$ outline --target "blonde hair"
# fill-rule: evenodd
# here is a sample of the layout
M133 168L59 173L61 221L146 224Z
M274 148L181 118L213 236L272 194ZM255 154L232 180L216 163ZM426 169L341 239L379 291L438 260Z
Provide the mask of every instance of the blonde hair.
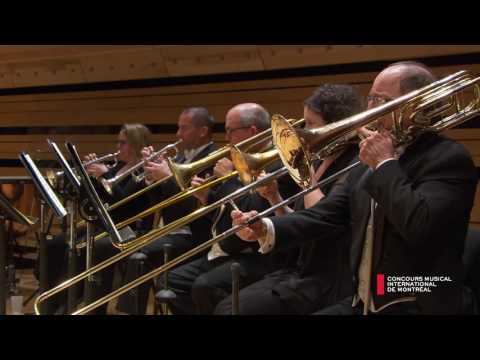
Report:
M151 133L149 129L145 126L141 124L124 124L122 127L120 132L126 136L127 140L130 145L134 149L136 157L140 158L142 149L151 145L150 139Z

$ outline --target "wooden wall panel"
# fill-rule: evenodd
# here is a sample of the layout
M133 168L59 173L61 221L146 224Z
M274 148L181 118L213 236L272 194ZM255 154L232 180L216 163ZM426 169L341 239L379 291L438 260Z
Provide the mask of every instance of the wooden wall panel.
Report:
M362 95L367 95L376 73L364 72L329 75L316 75L274 79L185 85L130 89L0 96L0 160L17 160L19 152L28 151L35 160L51 160L54 156L47 151L46 137L51 138L61 145L67 140L76 144L81 155L91 152L102 154L114 152L116 147L116 134L95 133L95 127L117 125L128 122L137 122L154 125L175 125L180 111L188 106L207 106L219 123L223 123L226 112L234 105L243 102L260 102L273 114L279 113L291 118L302 118L302 103L320 83L350 83L355 85ZM226 72L233 67L240 71L249 71L257 69L277 69L286 67L318 65L325 48L302 46L302 52L295 46L277 47L246 45L229 52L227 48L212 47L192 48L190 53L183 47L127 46L122 49L91 46L83 49L53 47L36 53L34 62L31 57L35 49L23 49L15 54L0 51L0 88L4 89L21 86L36 86L40 84L76 83L199 74L211 74L214 68L221 72ZM480 129L457 129L447 132L449 136L463 143L473 156L476 165L480 167ZM469 70L476 74L480 74L480 64L438 67L434 69L440 77L462 69ZM391 57L402 58L400 48L391 49L391 54L382 53L378 48L372 48L358 59L371 60L372 50L378 60L387 59ZM71 134L63 135L55 134L55 127L91 127L92 133L87 135ZM0 176L13 176L26 175L24 168L12 166L10 161L5 166L0 168ZM175 136L172 132L153 136L156 148L175 141ZM480 199L478 193L471 223L480 225ZM345 54L338 47L328 60L340 64ZM50 127L49 133L28 134L28 128ZM445 48L429 48L430 56L448 53ZM216 133L214 139L221 145L225 143L224 134ZM467 45L451 53L460 53L475 50ZM24 59L13 67L9 63L15 57ZM81 62L67 61L70 56L81 56ZM55 64L46 58L49 54L58 57ZM26 128L13 136L11 128ZM418 47L413 50L420 55L425 51ZM199 60L192 57L196 50Z
M179 114L185 107L202 105L208 107L219 122L223 122L226 111L235 104L252 101L264 104L271 113L293 114L288 116L301 116L301 104L319 84L326 82L354 83L363 95L367 95L374 73L333 76L319 76L312 78L296 78L277 80L261 80L257 82L197 85L184 87L119 90L58 94L4 96L0 98L0 123L2 127L37 126L113 125L128 122L142 122L146 124L174 124ZM437 69L441 75L456 71L461 68L457 66ZM480 74L480 65L461 66Z

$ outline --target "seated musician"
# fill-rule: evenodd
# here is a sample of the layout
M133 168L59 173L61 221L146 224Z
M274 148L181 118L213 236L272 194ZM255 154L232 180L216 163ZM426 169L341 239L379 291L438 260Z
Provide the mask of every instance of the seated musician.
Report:
M209 230L211 226L209 219L205 217L198 220L154 241L141 249L139 253L134 254L128 259L126 274L124 281L128 283L163 264L164 256L163 250L165 244L171 244L173 255L177 256L187 251L208 239ZM189 164L202 159L214 151L216 147L212 139L215 121L206 108L199 107L185 109L179 116L177 138L182 141L180 146L183 150L179 152L173 161L178 164ZM120 313L137 314L146 314L148 295L153 283L149 281L119 298L117 309ZM189 214L198 207L196 198L191 197L176 204L167 207L161 210L162 218L161 224L166 225ZM153 204L167 199L182 191L173 177L148 193ZM149 162L145 167L148 182L159 181L172 174L163 156L155 161ZM145 158L153 152L153 148L148 148L143 151ZM199 175L203 176L213 172L210 167Z
M308 209L284 216L264 219L237 233L243 240L260 244L262 254L311 241L323 242L334 241L351 229L350 263L353 274L354 295L322 310L318 314L460 314L463 310L462 278L463 274L462 256L466 234L478 179L472 158L463 146L434 132L429 132L416 136L414 141L404 146L396 146L391 130L393 125L392 116L389 114L377 120L377 131L373 132L363 129L359 131L365 139L360 144L359 157L363 165L351 172L347 179L324 199ZM376 77L369 95L369 109L434 82L435 77L424 65L413 62L403 62L390 65ZM436 283L436 287L430 287L431 292L417 291L411 286L397 292L382 286L388 278L412 278L443 277L446 281ZM231 213L235 224L243 223L255 214L235 212Z
M350 281L351 277L348 261L348 249L351 237L348 231L336 241L323 243L312 241L298 248L290 249L288 259L283 269L267 275L261 280L241 289L239 296L239 315L295 315L308 314L318 309L334 303L352 294ZM304 103L305 128L309 129L324 126L358 113L362 110L362 98L351 86L323 84ZM316 162L313 166L312 185L334 174L348 165L358 153L356 144L343 149L321 162ZM287 206L277 210L275 215L280 216L314 206L317 202L322 200L335 186L335 182L326 185L297 200L293 209ZM257 192L273 205L284 201L278 190L278 182L274 181L263 187L257 188ZM232 314L232 298L228 297L220 302L214 312L225 315ZM345 179L341 178L336 183L340 183Z
M144 147L149 146L151 133L143 124L124 124L118 136L118 148L117 165L110 169L104 164L96 163L87 167L88 174L97 179L103 178L109 179L129 169L142 159L141 151ZM48 273L49 287L53 287L66 277L67 269L67 244L64 235L57 236L51 241L47 241ZM132 176L128 176L113 187L111 196L97 184L95 185L103 202L113 204L130 195L140 190L145 186L144 182L137 182ZM149 203L147 197L143 195L110 212L113 222L117 223L133 216L144 210ZM94 255L94 262L98 263L118 253L117 249L112 245L109 236L95 242ZM114 268L112 265L96 277L99 281L94 288L94 297L97 298L111 291L113 280ZM66 290L54 298L54 311L61 313L65 311L65 304ZM132 224L130 228L140 233L148 230L151 225L152 219L146 219L144 223ZM85 248L83 248L77 260L80 272L85 270ZM85 229L80 229L77 233L78 243L85 236ZM91 154L85 157L86 162L96 159L96 154ZM104 314L107 306L97 309L95 314Z
M239 262L241 269L241 283L246 285L259 279L268 272L272 271L270 259L258 256L258 247L246 246L237 236L232 236L213 246L210 251L199 258L176 268L169 275L169 286L177 294L177 299L170 304L174 314L212 314L217 303L229 294L231 290L230 280L231 276L230 267L233 262ZM236 106L229 111L226 117L226 134L229 144L237 144L269 128L270 124L270 117L267 111L260 105L247 103ZM210 204L222 198L243 186L239 179L235 177L212 189L199 192L194 195L204 204ZM232 223L229 214L232 209L231 204L227 204L214 214L212 228L213 232L218 234L230 228ZM247 194L235 201L236 206L245 211L249 209L264 209L268 208L268 202L257 194ZM213 172L216 177L221 177L235 171L233 164L229 159L225 158L217 162ZM286 176L280 184L281 192L286 195L284 191L288 190L292 191L293 184ZM257 144L255 151L262 152L267 150L271 143ZM205 179L196 176L191 183L194 187L205 183ZM271 171L280 165L276 165L267 169Z

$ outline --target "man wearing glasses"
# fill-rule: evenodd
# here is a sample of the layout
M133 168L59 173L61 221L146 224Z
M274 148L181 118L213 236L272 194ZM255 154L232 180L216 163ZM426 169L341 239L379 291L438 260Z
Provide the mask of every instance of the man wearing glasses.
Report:
M425 133L404 149L396 148L390 133L394 126L391 115L377 121L377 131L359 130L364 139L360 144L359 157L364 166L352 171L347 180L326 198L309 209L285 216L262 220L237 234L247 242L258 241L262 253L270 253L274 250L291 247L308 240L321 241L334 241L348 229L352 228L352 241L350 249L350 259L355 295L321 311L320 314L345 315L378 313L383 314L458 314L464 312L463 273L462 257L466 234L478 179L472 158L462 145L434 133ZM377 76L371 89L368 104L370 108L432 83L435 79L433 75L424 65L413 62L404 62L391 65ZM388 278L445 277L449 280L430 288L431 292L405 291L393 291L388 286ZM243 223L256 213L244 214L234 211L232 215L234 224Z
M194 313L206 315L212 314L217 303L231 293L231 272L230 267L233 262L238 262L241 268L240 273L242 286L256 281L272 270L271 266L270 257L262 257L258 252L258 245L245 243L234 235L211 247L209 252L198 259L177 268L169 274L169 285L177 295L177 299L171 303L174 314L190 314ZM269 128L270 124L270 115L262 106L252 103L236 105L227 113L225 126L226 132L226 138L230 144L235 145ZM244 186L238 178L233 178L214 188L195 195L203 205L211 204ZM228 204L212 214L212 233L219 234L231 228L230 212L234 209ZM245 211L266 209L270 204L257 193L246 195L234 201L237 207ZM223 158L216 164L213 173L216 177L221 177L235 171L233 164L229 159ZM285 181L279 184L280 188L284 195L287 187L292 187L292 182L285 176ZM267 150L269 141L265 144L258 144L257 149L250 149L249 152L262 152ZM192 182L192 187L205 183L205 179L196 176ZM271 171L281 164L277 164L266 171Z

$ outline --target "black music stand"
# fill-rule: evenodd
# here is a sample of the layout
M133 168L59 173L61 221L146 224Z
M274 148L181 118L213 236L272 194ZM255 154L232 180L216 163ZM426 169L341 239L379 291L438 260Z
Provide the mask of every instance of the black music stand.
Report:
M75 174L63 155L56 143L47 138L47 142L50 148L53 152L64 173L64 175L68 180L73 189L70 193L76 192L76 195L79 195L81 190L81 185L80 181Z
M7 198L5 198L3 194L0 193L0 207L1 211L0 216L0 315L6 315L7 283L6 275L7 245L7 233L5 227L5 220L13 221L23 225L31 227L37 223L38 219L29 217L23 214L11 205Z
M113 242L119 244L123 241L111 218L99 197L92 183L90 178L85 169L76 149L75 145L68 142L65 145L70 155L73 165L76 169L79 176L83 192L87 195L88 205L82 207L85 209L89 208L83 212L88 216L87 220L87 257L86 261L87 265L87 270L93 266L94 252L94 232L92 226L94 220L99 220L106 232L108 232L112 241ZM94 298L93 290L96 280L92 275L87 278L86 299L87 304L93 302ZM93 216L89 214L95 214Z
M81 192L81 184L78 178L55 142L54 142L47 138L47 143L54 154L63 171L64 177L69 181L64 185L63 192L66 203L66 207L69 215L67 219L68 225L68 234L69 234L67 243L68 249L68 278L73 278L77 272L77 243L76 222L78 205ZM67 313L71 313L73 310L77 301L77 286L73 286L68 288L67 305ZM64 233L67 233L66 227Z
M66 146L71 156L71 159L76 169L78 170L81 182L88 198L105 230L107 231L114 242L119 244L123 241L111 218L99 197L86 171L75 147L73 144L67 142Z
M67 215L67 211L63 206L53 190L38 169L34 162L28 154L23 151L20 155L20 160L27 171L30 175L35 186L41 195L40 226L39 249L40 270L39 271L40 292L44 292L48 290L47 263L47 253L46 249L47 233L45 225L45 205L48 204L58 218L63 219ZM42 305L41 312L45 314L48 309L45 305Z

